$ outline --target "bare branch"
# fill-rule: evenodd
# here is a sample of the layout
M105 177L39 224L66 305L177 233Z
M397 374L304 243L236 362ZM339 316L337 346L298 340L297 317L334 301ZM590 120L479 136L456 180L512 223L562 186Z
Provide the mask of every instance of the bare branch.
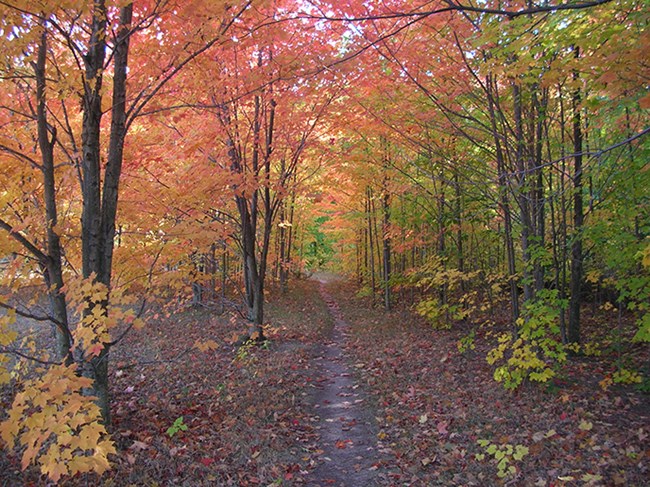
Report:
M16 349L3 347L0 347L0 354L9 354L18 356L31 361L39 363L45 365L61 365L63 362L55 361L50 361L37 358L26 354Z

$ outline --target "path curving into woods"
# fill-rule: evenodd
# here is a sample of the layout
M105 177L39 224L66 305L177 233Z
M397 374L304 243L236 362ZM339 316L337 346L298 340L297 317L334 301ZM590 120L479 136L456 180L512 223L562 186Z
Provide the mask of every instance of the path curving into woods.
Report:
M381 462L377 447L376 427L373 412L361 387L355 380L351 363L352 358L345 352L345 344L349 331L349 325L344 319L336 302L326 288L337 280L333 275L319 273L313 277L320 282L319 290L322 298L326 303L333 322L331 333L325 340L315 359L317 368L320 372L317 390L313 399L313 406L319 419L316 427L321 439L321 462L312 473L308 481L308 486L334 486L361 487L381 485Z

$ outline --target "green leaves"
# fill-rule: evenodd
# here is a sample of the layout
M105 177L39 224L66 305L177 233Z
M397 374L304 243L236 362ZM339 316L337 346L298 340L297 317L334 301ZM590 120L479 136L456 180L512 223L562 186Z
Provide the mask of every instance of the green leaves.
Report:
M188 426L183 423L184 419L183 416L179 416L174 422L166 431L167 435L171 438L172 437L180 431L186 431L188 430Z

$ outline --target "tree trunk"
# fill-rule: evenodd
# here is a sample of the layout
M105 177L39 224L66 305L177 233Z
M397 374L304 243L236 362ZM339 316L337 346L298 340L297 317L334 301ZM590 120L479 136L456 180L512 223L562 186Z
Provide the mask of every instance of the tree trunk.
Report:
M513 84L514 110L515 132L515 159L518 176L517 199L520 212L521 226L521 233L520 235L523 261L522 265L523 271L523 277L522 281L524 293L524 303L531 302L534 298L534 289L532 285L532 268L530 246L531 248L531 239L532 221L529 198L528 179L528 172L524 158L524 148L525 144L522 113L522 99L521 89L518 84Z
M464 248L463 243L462 218L462 193L459 178L459 172L455 166L453 174L453 179L455 195L454 207L456 229L457 251L457 267L460 273L464 273L465 271ZM466 283L465 279L461 279L460 287L462 292L466 293Z
M375 299L375 291L376 287L375 276L375 269L374 246L373 229L372 208L373 210L372 201L372 195L371 188L367 187L367 218L368 230L369 248L368 252L369 258L369 269L373 304Z
M580 343L581 336L580 329L580 313L583 265L582 232L584 220L582 186L582 142L583 138L581 122L581 96L579 88L576 88L572 98L573 122L573 144L574 160L573 183L574 188L573 199L573 232L571 248L570 300L569 307L568 340L572 343ZM579 58L579 49L575 47L575 57ZM578 80L579 76L575 71L574 80Z
M496 92L496 82L490 74L486 80L486 92L492 132L495 145L499 194L499 202L502 212L504 220L504 236L506 251L506 257L508 269L511 305L511 315L512 323L515 323L520 314L516 276L516 263L515 258L514 243L512 235L512 218L510 206L509 195L510 190L500 135L497 128L495 105L493 96Z
M95 0L88 53L85 57L85 69L82 130L82 191L83 199L82 222L82 273L85 279L92 277L110 290L116 216L126 128L126 85L132 4L128 4L120 10L120 27L117 35L114 61L112 115L108 154L103 189L101 193L100 141L101 109L103 71L106 52L106 36L107 12L104 0ZM93 394L97 396L104 423L110 426L110 402L108 384L109 345L96 357L92 359L84 372L93 379ZM105 313L109 301L93 305L103 307ZM93 313L93 307L88 307L84 314Z
M384 291L384 306L386 310L391 310L391 288L390 284L391 272L391 242L389 234L390 216L390 196L388 191L387 177L384 182L383 209L383 269Z
M68 324L67 301L63 291L62 255L59 235L55 232L58 219L56 200L56 186L54 170L54 147L56 140L56 130L49 125L47 120L46 85L47 30L43 29L41 37L41 42L38 48L37 61L33 64L36 80L37 118L38 140L42 163L45 214L46 220L47 261L41 263L44 273L52 315L55 320L54 334L57 358L69 364L72 363L72 339Z

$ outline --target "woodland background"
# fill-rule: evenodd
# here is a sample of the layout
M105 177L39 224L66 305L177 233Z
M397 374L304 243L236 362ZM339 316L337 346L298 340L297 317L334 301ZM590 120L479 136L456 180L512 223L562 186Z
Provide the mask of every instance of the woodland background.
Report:
M587 2L324 1L40 1L0 4L0 379L3 385L1 427L4 466L34 481L111 477L109 459L124 478L138 482L136 453L148 454L157 435L169 443L187 433L187 412L222 422L224 438L237 433L232 418L202 409L233 397L256 425L255 394L286 398L312 380L296 366L323 337L327 320L303 278L324 266L351 279L337 299L358 325L349 349L362 358L360 373L381 408L422 408L414 424L428 424L428 398L438 394L459 407L450 393L468 388L462 369L485 378L479 398L507 403L522 413L542 402L573 405L543 426L522 423L529 436L488 435L484 425L438 420L434 434L449 439L442 453L394 440L402 480L446 459L450 468L436 470L441 479L463 461L471 482L485 482L466 462L494 460L496 481L521 480L520 460L549 454L541 445L548 440L565 453L579 444L607 457L605 465L576 453L579 473L529 471L543 486L545 475L570 482L640 485L648 469L648 434L642 413L649 388L650 295L649 10L642 0L598 0ZM268 460L270 467L252 472L251 461L285 447L305 411L294 403L267 413L280 429L264 448L194 458L218 480L236 483L296 481L314 460ZM180 400L189 394L189 383L170 383L168 366L203 375L192 405L170 406L163 419L146 415L161 392ZM424 370L441 365L440 378L410 377L404 392L384 375L386 361L396 370ZM626 412L595 440L591 418L613 407ZM129 400L137 377L153 379L149 395ZM575 435L558 440L557 418L577 423ZM140 424L123 425L125 408L145 414ZM173 467L156 466L149 479L174 478ZM393 426L407 438L418 437L411 423ZM175 458L183 448L164 444L166 458ZM212 376L234 367L230 381ZM452 442L473 430L461 448ZM392 433L387 427L377 434L380 442Z

